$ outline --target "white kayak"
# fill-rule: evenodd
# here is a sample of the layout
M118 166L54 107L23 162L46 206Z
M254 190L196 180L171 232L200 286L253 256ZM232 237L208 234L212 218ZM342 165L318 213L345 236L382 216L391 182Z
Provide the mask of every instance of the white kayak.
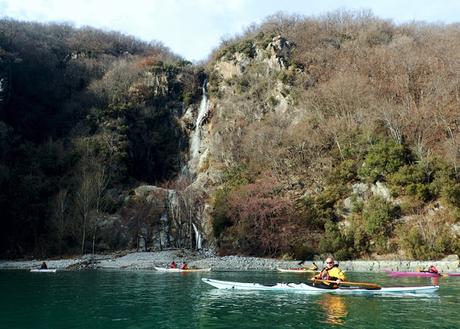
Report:
M56 269L31 269L30 272L43 273L54 273L58 270Z
M154 267L155 269L156 270L160 272L207 272L211 271L211 268L194 268L184 269L174 268L170 268Z
M432 293L438 290L439 286L423 286L401 287L382 287L379 289L366 289L362 287L340 287L335 289L318 287L311 284L299 283L277 283L276 285L270 286L263 285L256 283L246 283L226 281L217 280L205 278L202 278L202 281L218 289L243 290L273 291L288 292L321 292L344 293L370 293L374 294L397 293L421 293L423 294Z

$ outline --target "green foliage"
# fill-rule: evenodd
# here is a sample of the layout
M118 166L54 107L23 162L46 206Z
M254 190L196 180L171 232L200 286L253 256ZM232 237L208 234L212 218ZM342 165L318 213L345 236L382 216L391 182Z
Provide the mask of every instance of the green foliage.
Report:
M460 183L451 181L443 187L442 194L446 201L452 205L458 208L460 208Z
M233 57L235 53L241 53L245 55L250 58L253 58L255 55L255 50L253 42L253 40L247 39L243 39L238 42L230 44L230 45L220 50L218 54L218 58L226 57L226 59L229 59Z
M403 248L408 255L413 258L422 260L427 259L436 259L450 253L458 253L460 250L460 245L458 239L450 232L449 228L442 225L437 229L437 233L432 239L428 240L422 233L420 229L416 226L411 227L403 226L399 229L399 237Z
M328 179L330 184L339 184L344 185L351 182L357 178L357 162L351 159L347 159L340 162L334 169Z
M363 214L362 214L365 233L370 237L375 244L374 250L383 254L387 249L387 242L393 231L393 220L399 216L399 207L394 206L383 198L374 196L368 200L363 210Z
M212 219L213 217L212 224L214 237L218 239L222 236L221 235L227 227L231 226L232 222L227 214L229 210L228 205L228 192L220 188L216 193L213 208Z
M371 183L384 179L389 174L395 173L401 167L406 163L406 152L404 146L392 140L381 140L371 146L365 159L362 167L358 171L359 175Z
M396 216L398 210L387 201L380 197L376 196L369 199L366 204L363 210L363 217L365 226L365 230L367 234L372 235L385 234L390 233L392 226L392 221Z
M395 173L389 175L388 180L391 188L399 194L404 194L417 197L419 200L428 201L433 198L433 193L431 184L431 178L427 168L422 165L424 164L416 163L418 164L404 165Z
M321 253L326 254L333 254L339 259L349 259L353 256L353 252L351 246L352 244L349 238L341 232L336 224L330 221L327 221L324 226L325 230L324 234L320 242L319 247Z

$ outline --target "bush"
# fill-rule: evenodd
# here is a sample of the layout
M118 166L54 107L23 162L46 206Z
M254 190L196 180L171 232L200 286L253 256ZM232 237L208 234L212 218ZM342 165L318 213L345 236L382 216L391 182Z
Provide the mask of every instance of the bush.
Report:
M357 173L370 183L373 183L379 180L383 180L387 174L394 173L406 163L406 154L404 146L392 140L382 140L371 146L362 166Z
M219 239L222 233L227 227L231 226L232 222L230 218L227 215L229 210L228 205L228 193L223 189L219 189L216 193L215 198L212 216L212 221L213 233L215 238Z
M294 223L295 211L290 200L283 195L279 188L279 184L275 178L270 175L266 175L265 177L251 184L243 185L233 190L228 197L228 211L226 215L233 220L233 227L234 240L238 246L239 250L250 255L269 255L274 256L289 252L289 242L292 237L292 230Z
M399 214L399 208L393 206L383 198L374 196L368 200L363 210L364 231L371 238L374 243L374 251L381 253L388 251L386 245L389 236L391 236L393 229L393 221Z
M351 259L354 255L352 245L352 241L350 241L349 236L342 234L338 227L334 222L328 221L325 225L325 231L322 239L319 245L320 252L324 254L335 254L336 258L343 259Z
M442 209L437 211L436 215L432 216L422 215L416 216L411 220L399 226L396 230L400 245L407 255L416 259L435 259L443 256L447 254L456 253L460 252L460 243L458 237L454 231L452 226L458 221L458 212L446 209Z

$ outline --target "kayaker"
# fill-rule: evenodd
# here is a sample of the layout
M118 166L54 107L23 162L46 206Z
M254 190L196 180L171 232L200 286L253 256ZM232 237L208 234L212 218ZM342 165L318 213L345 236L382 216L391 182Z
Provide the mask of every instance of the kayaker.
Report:
M40 269L48 269L46 262L42 262L41 267L40 265Z
M177 269L177 265L174 260L170 263L169 268L175 269L176 267Z
M322 280L325 280L336 281L337 286L339 284L346 279L345 275L338 265L334 263L334 259L332 257L328 257L325 262L326 265L319 274L314 277L314 278Z
M439 271L434 265L430 265L427 271L426 272L432 273L439 274Z
M180 265L180 269L183 270L187 270L188 268L188 266L186 262L184 262Z

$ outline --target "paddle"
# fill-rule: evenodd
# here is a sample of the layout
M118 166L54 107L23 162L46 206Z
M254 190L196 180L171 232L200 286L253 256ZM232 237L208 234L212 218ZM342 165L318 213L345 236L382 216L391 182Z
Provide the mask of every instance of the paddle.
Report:
M423 270L419 268L416 268L416 271L421 273L425 273L436 274L439 276L437 277L448 277L448 274L444 274L439 272L431 272L428 270Z
M308 269L308 270L317 271L318 269L317 264L316 266L315 262L312 262L312 264ZM305 263L308 260L301 260L298 264L299 266Z
M345 281L341 281L340 284L351 286L356 286L363 287L366 289L373 290L377 290L381 289L381 286L372 283L354 282ZM336 281L330 280L326 280L314 278L312 278L312 280L320 282L329 283L336 283Z

